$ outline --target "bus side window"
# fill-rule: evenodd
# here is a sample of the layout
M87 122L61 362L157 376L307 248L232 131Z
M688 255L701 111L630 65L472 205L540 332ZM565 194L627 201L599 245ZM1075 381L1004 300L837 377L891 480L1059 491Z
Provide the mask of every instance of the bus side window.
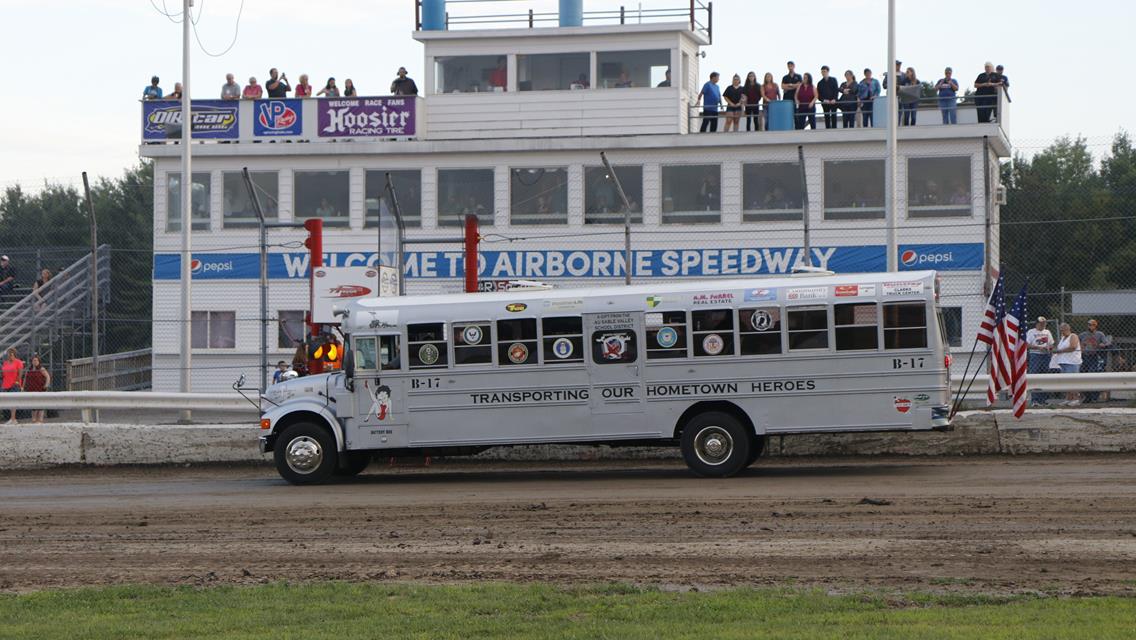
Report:
M452 327L452 337L454 348L454 365L480 364L492 364L491 325L487 322L474 322L472 323L455 323Z
M835 343L837 351L850 350L878 350L878 314L875 302L866 303L834 304Z
M438 368L446 367L448 359L446 337L444 323L425 323L421 324L407 324L409 363L411 369Z
M497 336L498 364L504 366L538 364L538 351L536 318L521 318L521 319L501 320L497 321Z
M765 308L739 309L739 328L741 335L741 354L746 355L757 355L778 354L782 353L781 328L781 313L779 307L763 307Z
M686 315L685 311L666 311L662 312L649 312L644 315L647 321L646 336L647 359L683 358L687 357L687 336Z
M546 317L542 319L544 364L569 363L581 363L584 356L582 318L577 316L570 317Z
M376 339L373 337L359 338L355 340L355 369L358 371L371 371L378 370L376 348Z
M381 370L401 370L401 361L399 345L400 343L400 336L394 335L379 336L379 362Z
M902 349L927 348L926 302L909 302L907 303L890 303L884 305L884 341L886 349Z
M691 319L694 353L694 357L732 356L735 352L734 347L733 310L729 308L716 309L691 312Z
M591 338L593 362L597 364L607 364L630 363L637 361L637 347L635 331L628 329L626 330L604 331L594 331Z
M787 325L790 350L817 349L828 349L828 313L826 307L799 307L787 309Z

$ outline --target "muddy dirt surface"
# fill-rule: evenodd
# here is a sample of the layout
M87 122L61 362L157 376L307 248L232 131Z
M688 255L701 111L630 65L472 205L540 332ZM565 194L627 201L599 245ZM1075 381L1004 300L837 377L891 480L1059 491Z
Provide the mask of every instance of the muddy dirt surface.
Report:
M839 590L869 587L995 592L1110 593L1136 595L1136 455L1094 456L763 460L742 476L718 481L692 478L679 462L491 463L377 464L356 480L329 486L293 488L266 467L79 469L0 474L0 590L20 591L51 587L121 583L194 584L338 580L438 582L500 581L578 583L621 581L668 586L810 585Z

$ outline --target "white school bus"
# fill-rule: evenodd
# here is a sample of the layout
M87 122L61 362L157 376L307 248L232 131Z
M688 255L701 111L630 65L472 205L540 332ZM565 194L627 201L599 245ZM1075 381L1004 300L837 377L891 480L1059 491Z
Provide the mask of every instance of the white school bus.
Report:
M949 429L949 360L939 319L934 271L843 275L815 274L761 279L698 281L616 287L380 298L355 301L341 311L347 350L342 371L290 380L270 387L263 396L261 451L273 453L278 472L291 483L311 483L360 472L374 456L470 455L494 446L545 443L680 447L688 467L700 476L730 476L752 464L762 452L767 435L794 433Z

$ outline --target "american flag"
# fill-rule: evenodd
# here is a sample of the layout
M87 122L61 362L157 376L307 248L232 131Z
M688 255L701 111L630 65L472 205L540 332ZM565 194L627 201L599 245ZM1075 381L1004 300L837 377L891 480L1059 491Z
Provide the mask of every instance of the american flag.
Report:
M995 343L995 330L1002 322L1005 312L1004 276L999 275L994 289L988 302L982 322L981 322L977 339L993 347Z
M1027 402L1028 345L1024 336L1024 322L1027 317L1027 289L1024 284L1009 312L1005 312L1004 296L1000 296L994 302L994 314L997 321L993 333L993 340L991 352L990 379L987 391L988 404L993 404L997 392L1003 389L1010 389L1013 402L1013 415L1019 419L1024 413ZM981 329L979 340L983 339Z

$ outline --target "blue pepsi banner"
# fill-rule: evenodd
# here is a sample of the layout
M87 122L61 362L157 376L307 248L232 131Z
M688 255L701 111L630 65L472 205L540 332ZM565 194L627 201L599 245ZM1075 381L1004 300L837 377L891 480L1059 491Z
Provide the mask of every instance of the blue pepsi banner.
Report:
M237 139L239 135L238 101L206 100L193 100L191 115L193 125L192 137L202 139ZM180 101L172 100L154 100L142 102L143 132L143 140L153 141L157 140L178 139L182 138L182 114Z
M803 249L796 247L776 248L725 248L637 250L633 252L633 277L699 277L783 274L804 263ZM479 278L486 279L529 278L535 279L623 277L625 266L622 250L513 250L482 252L479 257ZM901 270L930 269L953 271L982 269L982 243L971 244L901 245ZM886 269L885 247L881 245L846 247L812 247L812 265L840 273L875 272ZM256 280L259 276L259 255L255 253L195 253L191 265L192 278L199 280ZM462 251L409 251L405 256L404 272L407 278L459 278L464 276ZM304 279L309 275L310 255L306 253L271 253L269 257L269 278L274 279ZM370 266L380 263L380 255L374 252L326 253L323 262L329 266ZM179 280L180 256L175 253L160 253L154 257L154 280Z
M256 137L297 136L302 134L302 99L267 99L254 101L254 117L253 132Z

